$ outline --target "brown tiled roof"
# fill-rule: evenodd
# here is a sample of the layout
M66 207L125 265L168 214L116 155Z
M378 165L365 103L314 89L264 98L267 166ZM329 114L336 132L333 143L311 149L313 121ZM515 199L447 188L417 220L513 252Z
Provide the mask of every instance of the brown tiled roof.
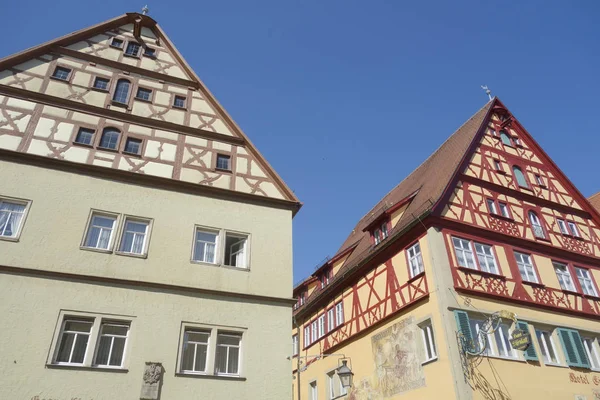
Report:
M484 122L489 111L497 100L492 100L477 112L458 129L431 155L418 167L386 195L358 222L352 232L345 241L336 254L343 252L349 247L356 245L350 256L343 266L333 279L333 283L343 278L345 272L356 266L377 248L373 248L369 231L362 232L372 221L380 216L389 208L416 192L416 194L401 218L396 224L388 236L391 239L395 233L402 231L414 222L415 218L431 210L443 194L466 154L477 133ZM307 305L318 297L322 290L315 290L307 300Z
M589 203L599 212L600 212L600 192L597 193L593 195L588 198Z

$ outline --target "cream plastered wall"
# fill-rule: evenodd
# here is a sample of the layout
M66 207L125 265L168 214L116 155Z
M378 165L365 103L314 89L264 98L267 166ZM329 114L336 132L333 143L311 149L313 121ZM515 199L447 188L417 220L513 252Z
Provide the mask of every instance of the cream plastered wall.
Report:
M454 291L451 273L443 235L434 228L428 230L428 238L436 264L433 279L438 296L444 335L448 348L449 363L454 382L457 399L558 399L573 398L577 394L587 395L589 400L593 399L592 389L597 387L593 382L596 375L600 384L600 374L583 370L578 370L565 367L546 366L542 363L529 363L489 357L482 358L476 369L477 375L466 383L456 338L457 331L454 309L464 310L476 316L503 310L514 312L518 319L529 323L530 334L534 335L534 327L566 327L600 334L600 323L595 320L573 316L562 313L542 310L534 306L528 307L494 299L486 299L472 295L460 294ZM571 372L578 376L586 376L589 384L577 384L570 381ZM541 279L547 279L549 286L554 284L551 274L544 268ZM501 263L506 262L504 252L500 250L497 254ZM502 272L510 277L510 272L507 265L503 263ZM541 353L536 339L532 341L541 360ZM555 338L555 346L561 351L560 341ZM478 383L477 390L471 389ZM522 352L518 355L522 360Z
M2 186L0 196L8 196L32 201L19 242L0 241L0 264L10 266L177 285L214 290L286 298L292 298L292 250L291 211L151 188L81 175L2 161L0 167L2 174ZM89 216L92 209L127 215L153 219L153 225L150 235L147 259L108 254L80 249ZM249 270L244 270L190 262L195 225L225 229L249 234ZM289 327L286 336L289 341Z
M145 362L161 362L164 370L161 400L212 399L279 400L291 398L290 347L289 334L290 306L221 296L200 295L128 286L111 286L7 274L0 274L0 313L5 321L0 332L0 346L2 350L0 398L29 400L37 396L41 399L75 399L96 400L139 399L143 378ZM133 320L125 353L127 372L115 372L85 369L46 367L48 357L60 310L78 311L128 316ZM177 361L182 321L245 329L242 344L241 364L243 380L174 376L178 369ZM174 273L174 264L164 264L165 272ZM54 242L48 239L42 246L47 251Z
M432 322L438 359L423 365L425 386L403 392L385 399L421 399L425 398L440 399L454 398L454 379L451 372L453 364L449 354L449 345L444 326L447 322L443 318L439 295L444 289L442 285L433 286L440 255L439 249L430 249L429 234L419 239L429 291L429 297L401 310L392 317L374 328L368 329L328 351L326 353L343 354L351 359L352 369L354 373L354 383L357 384L363 380L372 379L375 369L372 345L372 337L398 322L410 317L414 318L414 323L418 324L428 319ZM309 399L309 383L316 380L320 399L329 399L327 389L327 374L339 364L339 357L331 356L311 363L305 371L301 373L300 381L301 399ZM403 249L391 259L400 284L404 285L409 278L405 253ZM308 356L321 354L322 348L320 344L314 345L305 351L303 345L303 330L301 324L300 335L300 356ZM352 296L344 296L344 312L346 322L352 316ZM417 350L420 358L424 360L422 339L418 331L417 342ZM296 370L293 391L294 399L298 400L298 375ZM380 294L386 291L377 280L374 284ZM362 295L365 299L374 296L365 291ZM292 368L297 369L297 358L293 359ZM373 400L385 398L376 392ZM338 295L330 306L341 299Z

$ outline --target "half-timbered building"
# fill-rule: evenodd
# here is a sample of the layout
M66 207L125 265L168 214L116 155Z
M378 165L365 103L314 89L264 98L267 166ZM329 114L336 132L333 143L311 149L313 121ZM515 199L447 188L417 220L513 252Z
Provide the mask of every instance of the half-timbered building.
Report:
M600 280L600 215L499 99L494 98L456 130L435 152L378 203L358 223L336 254L293 290L297 299L292 326L294 362L294 399L484 399L591 399L600 397L600 294L597 284ZM351 389L342 386L336 370L344 359L355 373Z
M146 14L129 13L0 60L0 297L1 399L225 399L283 399L291 397L288 327L293 305L292 294L291 221L301 204L193 71L158 24ZM201 47L206 38L200 35L196 44Z

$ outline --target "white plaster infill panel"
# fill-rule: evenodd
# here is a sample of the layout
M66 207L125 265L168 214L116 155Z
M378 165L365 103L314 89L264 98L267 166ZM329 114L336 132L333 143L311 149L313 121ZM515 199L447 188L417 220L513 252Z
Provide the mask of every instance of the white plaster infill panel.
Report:
M64 159L70 161L80 163L86 163L90 152L90 150L85 148L77 147L73 146L67 150L63 153Z
M173 172L173 166L165 164L152 162L148 162L146 166L142 167L142 171L147 174L161 177L172 178Z
M7 106L23 109L29 110L33 110L37 104L32 102L15 98L8 97L7 102Z
M22 138L21 137L4 134L5 135L0 135L0 148L11 150L17 150L18 147L21 142Z
M27 114L26 112L22 111L3 110L0 114L0 126L4 129L15 131L20 133L24 132L29 122L31 115ZM16 127L16 131L12 126Z

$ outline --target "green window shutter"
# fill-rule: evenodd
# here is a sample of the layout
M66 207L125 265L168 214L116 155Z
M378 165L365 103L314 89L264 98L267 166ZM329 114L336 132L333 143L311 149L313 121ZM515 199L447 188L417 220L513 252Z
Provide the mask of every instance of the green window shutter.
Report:
M557 328L558 335L560 339L563 349L567 364L571 366L579 367L580 366L576 351L570 335L570 330L562 328Z
M528 327L528 323L523 321L518 321L517 324L518 329L525 331L530 337L530 344L526 351L525 349L524 356L525 360L534 361L538 361L538 357L534 346L533 340L529 331Z
M570 366L584 368L590 368L590 365L579 333L575 330L562 328L557 328L557 330L565 355L567 363Z
M458 332L461 333L465 344L469 349L473 348L473 336L471 332L468 315L465 311L456 310L454 311L456 322L457 322Z
M572 341L574 345L575 350L578 356L580 366L584 368L590 368L590 364L580 336L578 331L574 330L570 331Z

